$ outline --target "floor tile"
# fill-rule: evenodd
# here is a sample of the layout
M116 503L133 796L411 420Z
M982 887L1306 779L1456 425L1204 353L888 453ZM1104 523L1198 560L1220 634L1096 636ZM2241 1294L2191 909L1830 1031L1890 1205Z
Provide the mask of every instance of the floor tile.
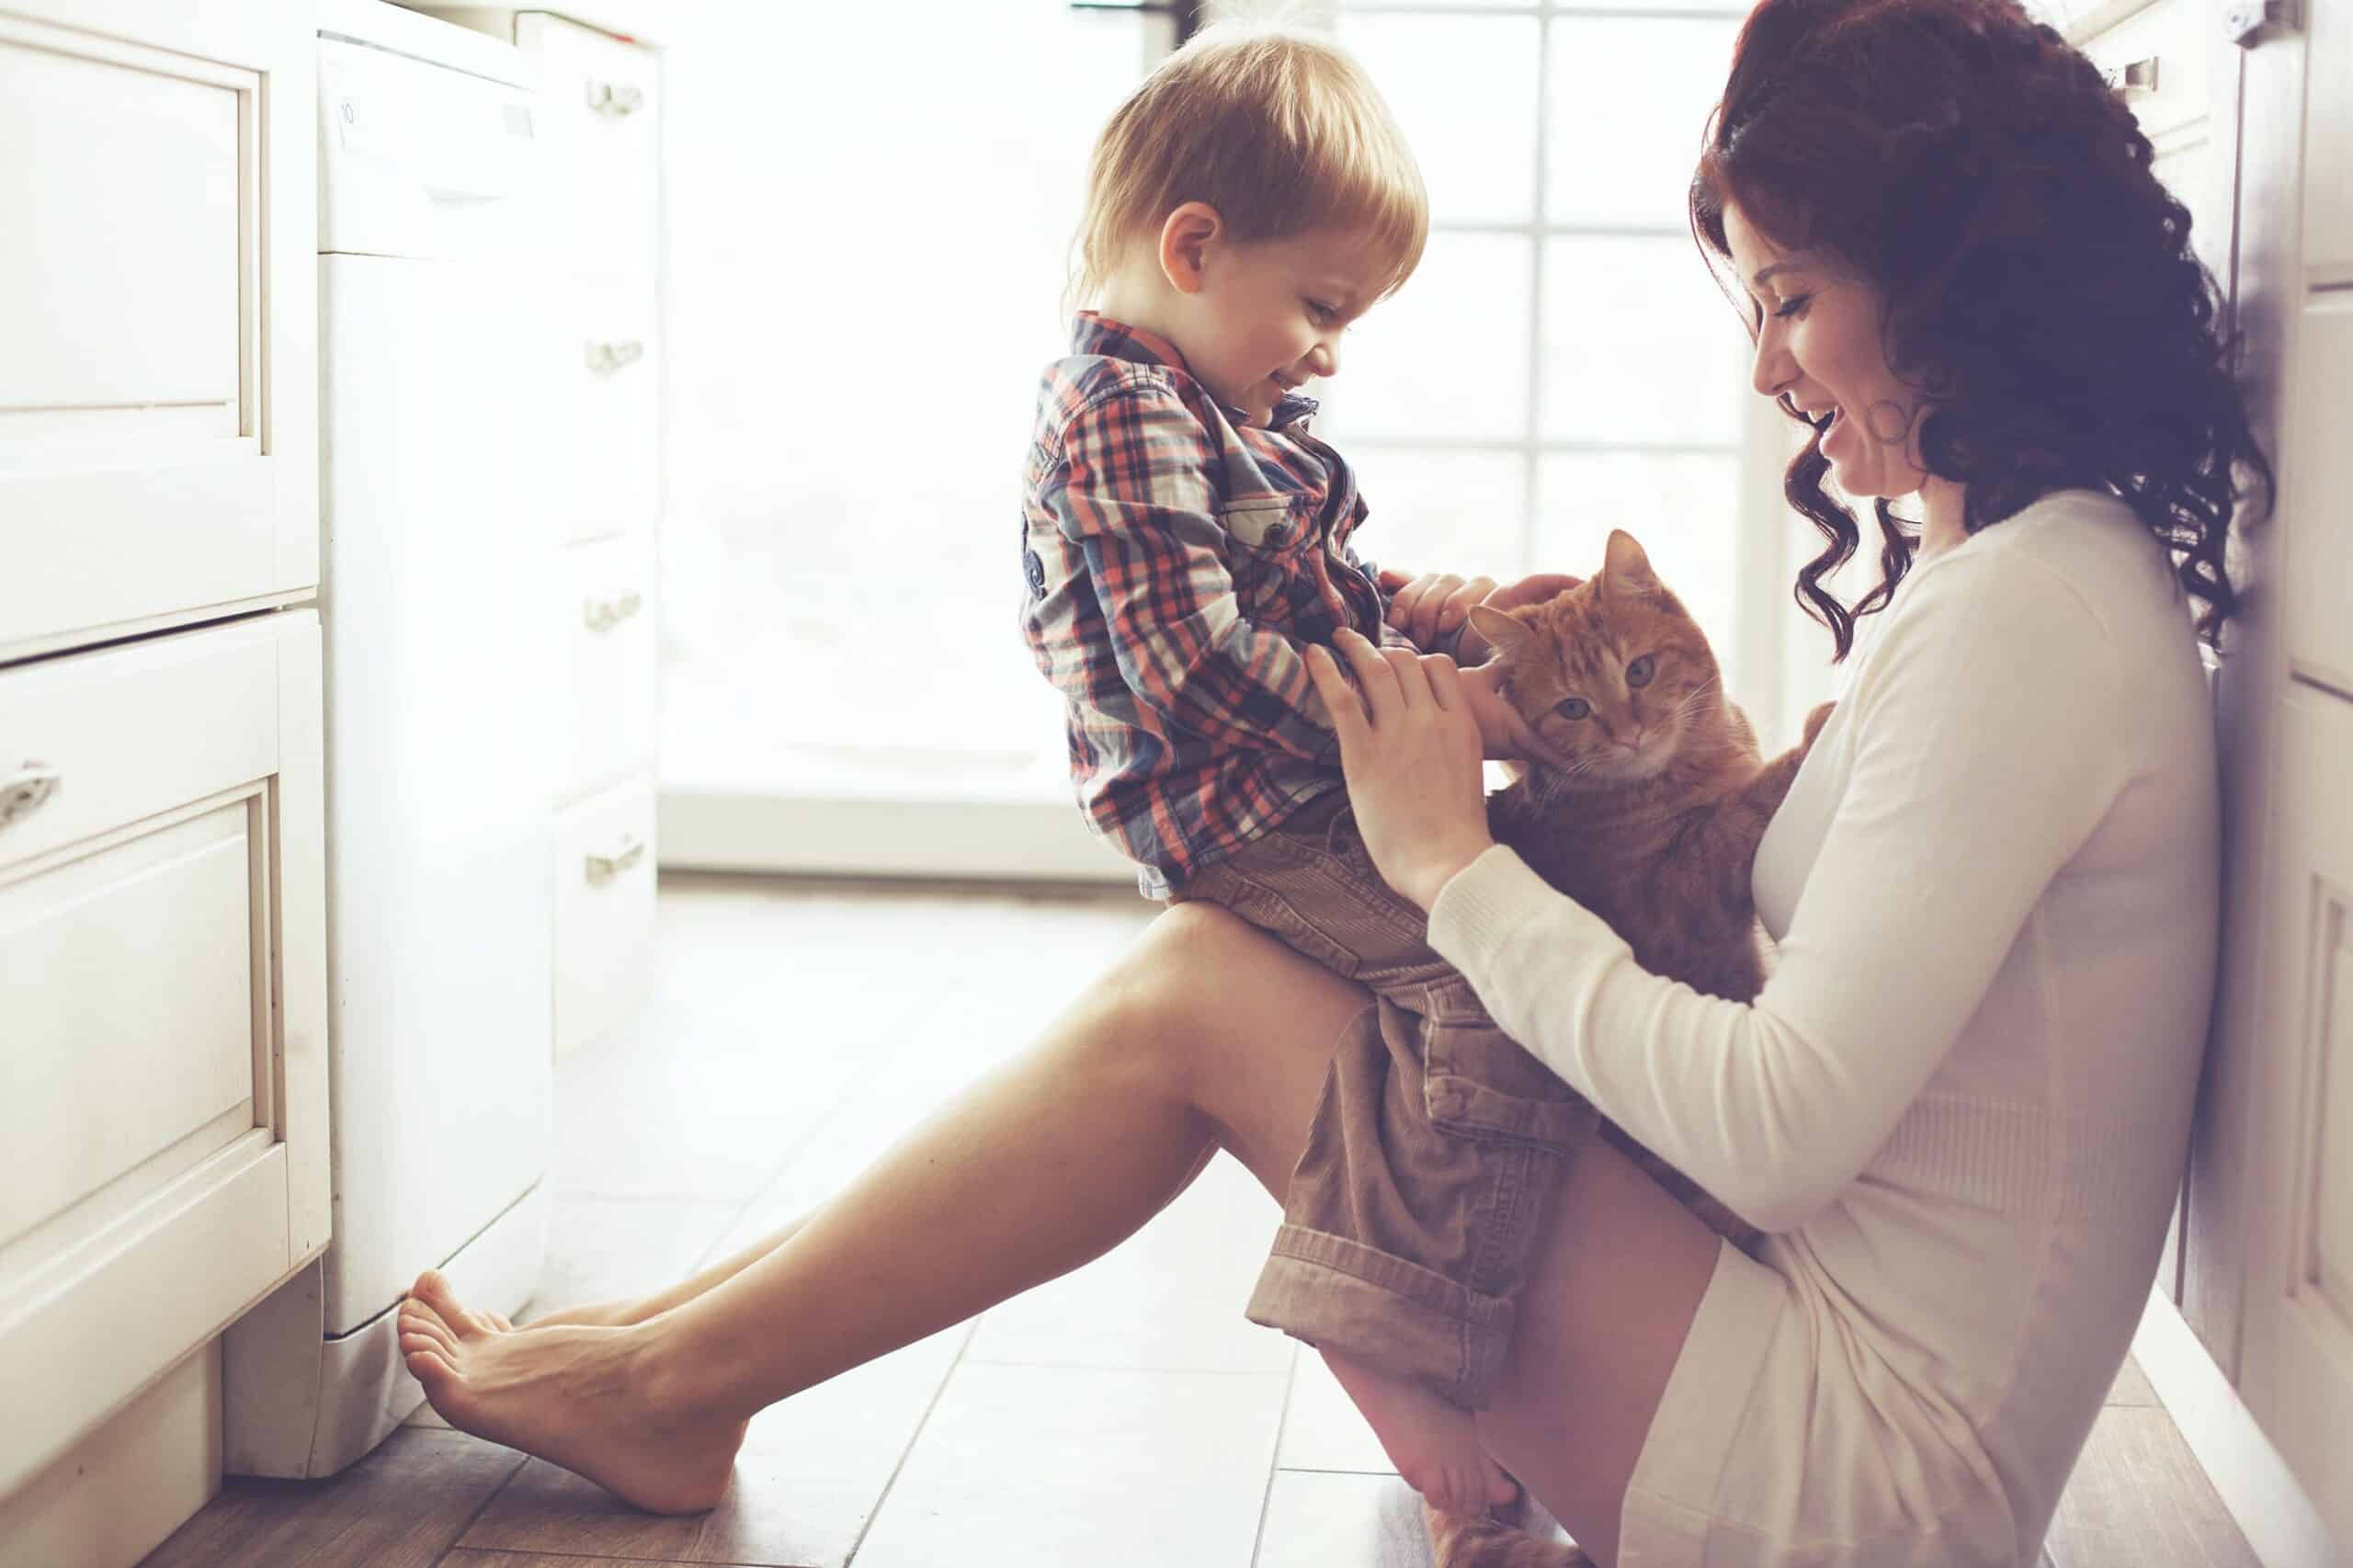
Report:
M1305 1349L1299 1357L1276 1463L1282 1469L1393 1474L1394 1469L1370 1429L1318 1353Z
M218 1496L142 1561L144 1568L433 1568L493 1493L525 1462L517 1452L458 1433L404 1428L335 1478L305 1482L230 1477Z
M1122 1568L1218 1568L1248 1562L1258 1527L1286 1379L1279 1376L964 1365L951 1378L856 1559L857 1568L1083 1568L1117 1562Z
M1278 1470L1269 1493L1254 1568L1430 1568L1432 1553L1417 1494L1396 1476Z
M2103 1409L2065 1490L2045 1542L2046 1555L2056 1568L2256 1568L2257 1561L2163 1407L2118 1407Z
M794 1568L839 1568L847 1561L942 1384L968 1330L959 1329L929 1338L769 1408L753 1420L729 1493L716 1510L699 1517L661 1517L628 1508L599 1488L554 1466L534 1460L500 1494L462 1539L468 1548L642 1558L668 1562L790 1565Z
M1298 1342L1276 1331L1253 1324L1242 1314L1281 1216L1279 1208L1239 1162L1220 1156L1172 1203L1133 1236L1094 1263L988 1311L967 1355L967 1361L1176 1370L1285 1372Z

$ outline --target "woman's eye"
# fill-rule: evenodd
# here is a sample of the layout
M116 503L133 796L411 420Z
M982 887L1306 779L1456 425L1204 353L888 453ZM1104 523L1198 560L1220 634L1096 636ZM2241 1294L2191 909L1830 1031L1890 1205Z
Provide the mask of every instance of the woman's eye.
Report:
M1625 669L1626 683L1631 687L1637 687L1649 684L1654 670L1654 660L1653 655L1643 655L1631 662Z
M1787 319L1802 316L1811 301L1812 294L1805 294L1791 297L1772 312L1777 319Z
M1556 704L1556 710L1563 717L1571 721L1580 721L1587 717L1590 711L1590 706L1587 700L1580 698L1569 698Z

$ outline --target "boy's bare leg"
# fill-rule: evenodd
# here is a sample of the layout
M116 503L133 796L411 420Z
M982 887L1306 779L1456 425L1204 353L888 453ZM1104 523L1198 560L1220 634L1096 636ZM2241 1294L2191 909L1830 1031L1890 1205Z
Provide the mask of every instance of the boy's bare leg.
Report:
M1517 1495L1517 1485L1482 1448L1473 1415L1411 1381L1382 1371L1361 1359L1331 1350L1321 1350L1324 1358L1372 1429L1402 1477L1435 1506L1458 1515L1477 1517L1491 1505L1508 1503Z

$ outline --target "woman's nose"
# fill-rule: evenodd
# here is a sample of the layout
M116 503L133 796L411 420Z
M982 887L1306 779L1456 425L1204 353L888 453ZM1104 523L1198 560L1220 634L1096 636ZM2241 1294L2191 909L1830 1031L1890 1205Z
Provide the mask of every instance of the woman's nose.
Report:
M1752 385L1755 391L1767 397L1777 397L1792 386L1799 378L1794 359L1774 335L1768 333L1759 338L1752 373Z

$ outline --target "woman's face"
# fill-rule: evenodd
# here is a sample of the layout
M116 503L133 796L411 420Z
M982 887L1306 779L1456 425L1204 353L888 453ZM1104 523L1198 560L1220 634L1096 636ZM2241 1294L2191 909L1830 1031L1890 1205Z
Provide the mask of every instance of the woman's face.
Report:
M1762 394L1785 400L1818 423L1824 414L1832 418L1820 444L1834 483L1850 498L1897 497L1917 492L1926 475L1915 444L1921 394L1894 373L1886 361L1881 333L1881 301L1878 290L1818 252L1786 252L1753 227L1738 209L1727 203L1722 222L1733 264L1755 310L1757 336L1752 385Z

